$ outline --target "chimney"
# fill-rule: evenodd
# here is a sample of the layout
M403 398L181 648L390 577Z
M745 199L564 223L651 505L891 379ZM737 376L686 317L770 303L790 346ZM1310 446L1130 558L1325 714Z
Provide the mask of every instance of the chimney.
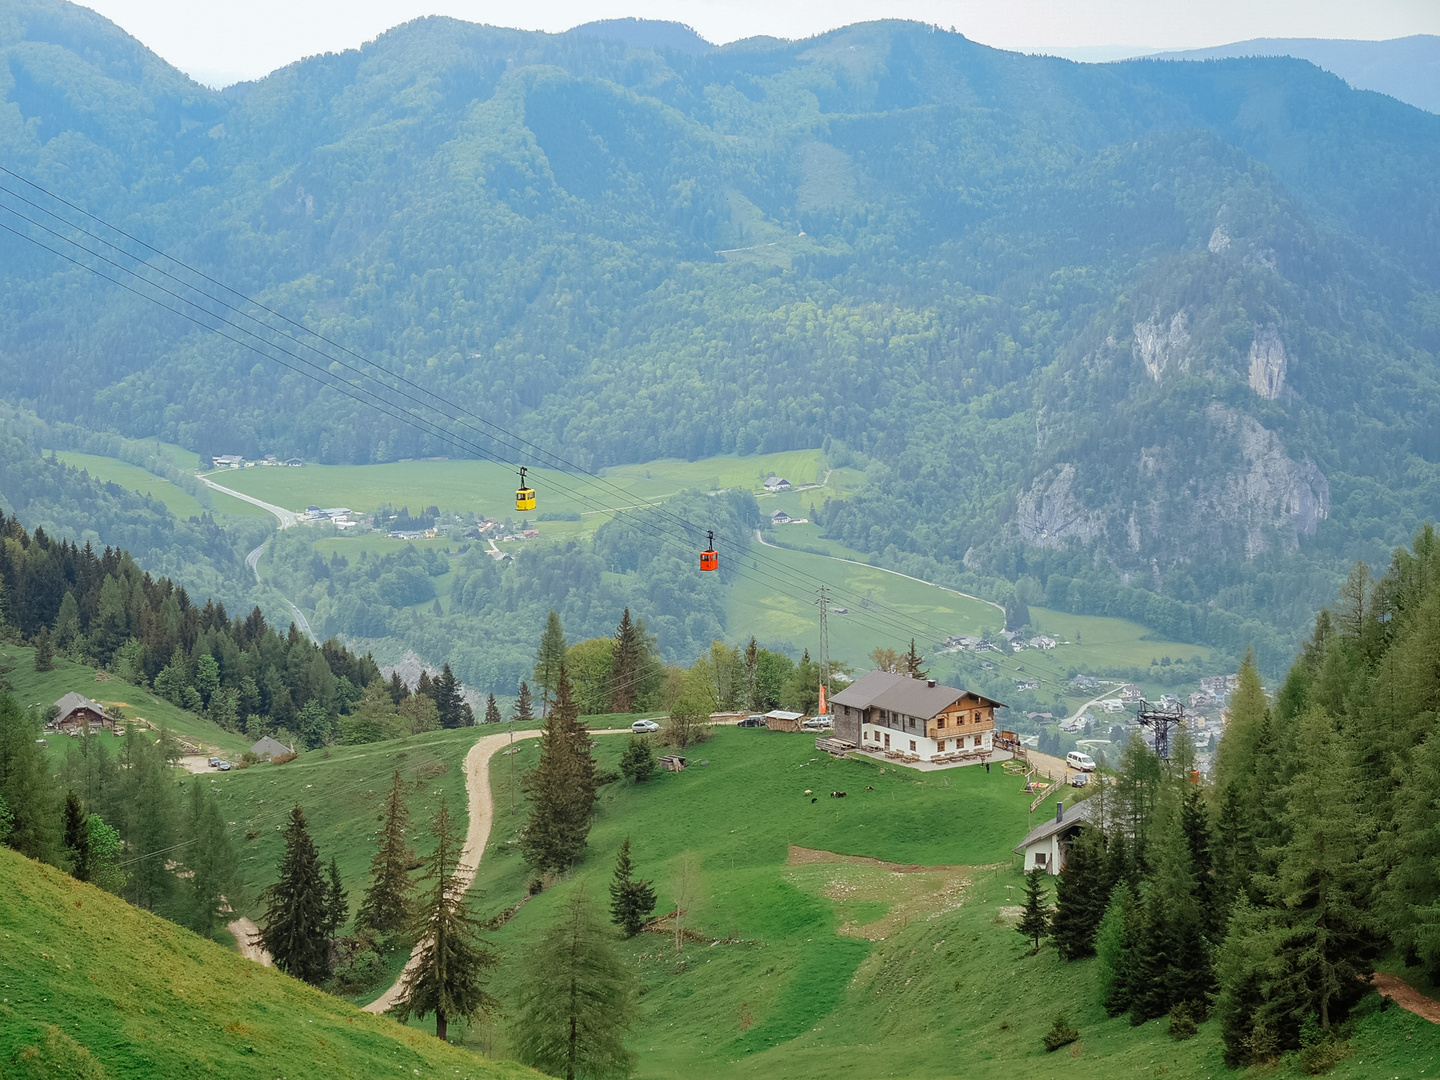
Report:
M1056 807L1056 822L1059 823L1064 821L1063 812L1064 803L1063 802L1057 802Z
M927 686L933 689L936 685L936 679L927 679Z

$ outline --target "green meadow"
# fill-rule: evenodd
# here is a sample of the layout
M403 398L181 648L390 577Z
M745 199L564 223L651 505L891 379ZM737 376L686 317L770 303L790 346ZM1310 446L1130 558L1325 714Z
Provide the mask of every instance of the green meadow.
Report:
M236 757L253 743L242 735L227 731L205 719L178 707L144 689L115 678L97 681L95 668L56 657L53 671L42 673L34 671L34 649L10 644L0 644L0 668L10 668L2 675L14 687L14 695L21 707L42 712L68 692L77 692L103 705L119 706L127 719L140 719L157 726L164 726L174 733L200 745ZM70 739L63 735L51 735L49 739L49 756L56 765L64 758Z
M488 1061L383 1018L366 1015L343 1001L242 958L238 954L62 873L0 846L0 1000L0 1075L7 1080L140 1080L180 1080L202 1075L237 1080L338 1077L366 1080L381 1076L423 1077L448 1080L533 1077L539 1075L516 1065Z
M202 514L205 510L194 497L171 482L139 466L127 463L118 459L70 451L58 451L55 456L67 465L85 470L93 477L104 482L113 482L121 487L152 495L178 517L184 519Z

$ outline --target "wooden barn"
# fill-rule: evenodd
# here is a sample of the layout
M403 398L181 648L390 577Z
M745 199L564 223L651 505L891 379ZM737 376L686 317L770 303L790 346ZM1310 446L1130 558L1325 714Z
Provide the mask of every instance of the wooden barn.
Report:
M70 692L54 703L59 712L55 725L60 731L82 730L87 727L96 728L114 728L114 721L104 715L103 707L98 703L85 697L77 692Z

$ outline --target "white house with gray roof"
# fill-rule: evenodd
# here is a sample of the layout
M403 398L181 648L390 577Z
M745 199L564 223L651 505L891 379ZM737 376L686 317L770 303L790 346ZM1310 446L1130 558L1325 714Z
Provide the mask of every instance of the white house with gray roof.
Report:
M986 760L991 753L995 710L1005 704L960 688L945 686L932 679L917 679L905 674L873 670L831 698L830 711L834 719L836 737L859 746L862 750L904 760L951 764L971 764Z

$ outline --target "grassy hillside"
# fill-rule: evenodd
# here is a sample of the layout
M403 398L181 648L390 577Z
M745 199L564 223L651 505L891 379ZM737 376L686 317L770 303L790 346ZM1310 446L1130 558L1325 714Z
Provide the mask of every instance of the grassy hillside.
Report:
M1132 1028L1126 1019L1109 1019L1096 1004L1094 961L1066 965L1048 946L1033 958L1012 928L1022 880L1009 850L1027 828L1027 801L1014 777L973 768L937 775L818 755L810 738L727 729L692 755L711 763L637 787L627 784L604 788L587 858L572 878L530 902L492 938L507 960L522 953L572 889L584 889L602 903L618 844L630 836L641 875L656 880L662 913L674 906L674 874L687 853L699 865L700 896L689 908L695 929L720 943L693 942L677 960L672 937L649 933L621 946L644 985L641 1023L631 1044L640 1056L639 1077L935 1077L965 1075L1027 1078L1153 1076L1190 1080L1226 1075L1215 1021L1185 1044L1168 1039L1163 1020ZM1440 1050L1440 1028L1393 1008L1358 1021L1353 1055L1331 1074L1340 1078L1422 1076ZM487 914L520 900L527 877L506 824L510 767L498 757L491 772L500 813L476 885L486 891L476 907ZM1042 1050L1041 1037L1062 1008L1081 1031L1081 1043L1052 1057ZM471 1044L504 1050L504 1031L467 1032ZM515 983L516 969L505 962L494 987L503 999ZM517 773L534 764L537 747L528 741L517 755ZM602 738L598 755L608 764L625 740ZM847 790L845 800L829 799L830 790ZM1034 820L1054 812L1048 801ZM1299 1075L1284 1067L1269 1076Z
M14 687L16 698L23 706L36 708L41 712L67 693L75 691L104 705L120 706L126 718L141 719L157 726L165 726L172 732L204 747L235 755L249 748L253 741L240 734L226 731L208 720L175 706L147 690L115 678L97 682L95 668L56 657L53 671L42 673L34 671L34 649L10 644L0 644L0 666L13 665L6 677ZM62 736L50 738L51 757L57 762L63 757L68 739Z
M129 1077L157 1080L201 1075L238 1079L396 1076L502 1078L537 1075L519 1066L490 1062L382 1018L372 1017L272 969L262 968L181 928L48 867L0 847L0 930L4 943L0 950L0 1075L7 1080L72 1077L88 1080Z

